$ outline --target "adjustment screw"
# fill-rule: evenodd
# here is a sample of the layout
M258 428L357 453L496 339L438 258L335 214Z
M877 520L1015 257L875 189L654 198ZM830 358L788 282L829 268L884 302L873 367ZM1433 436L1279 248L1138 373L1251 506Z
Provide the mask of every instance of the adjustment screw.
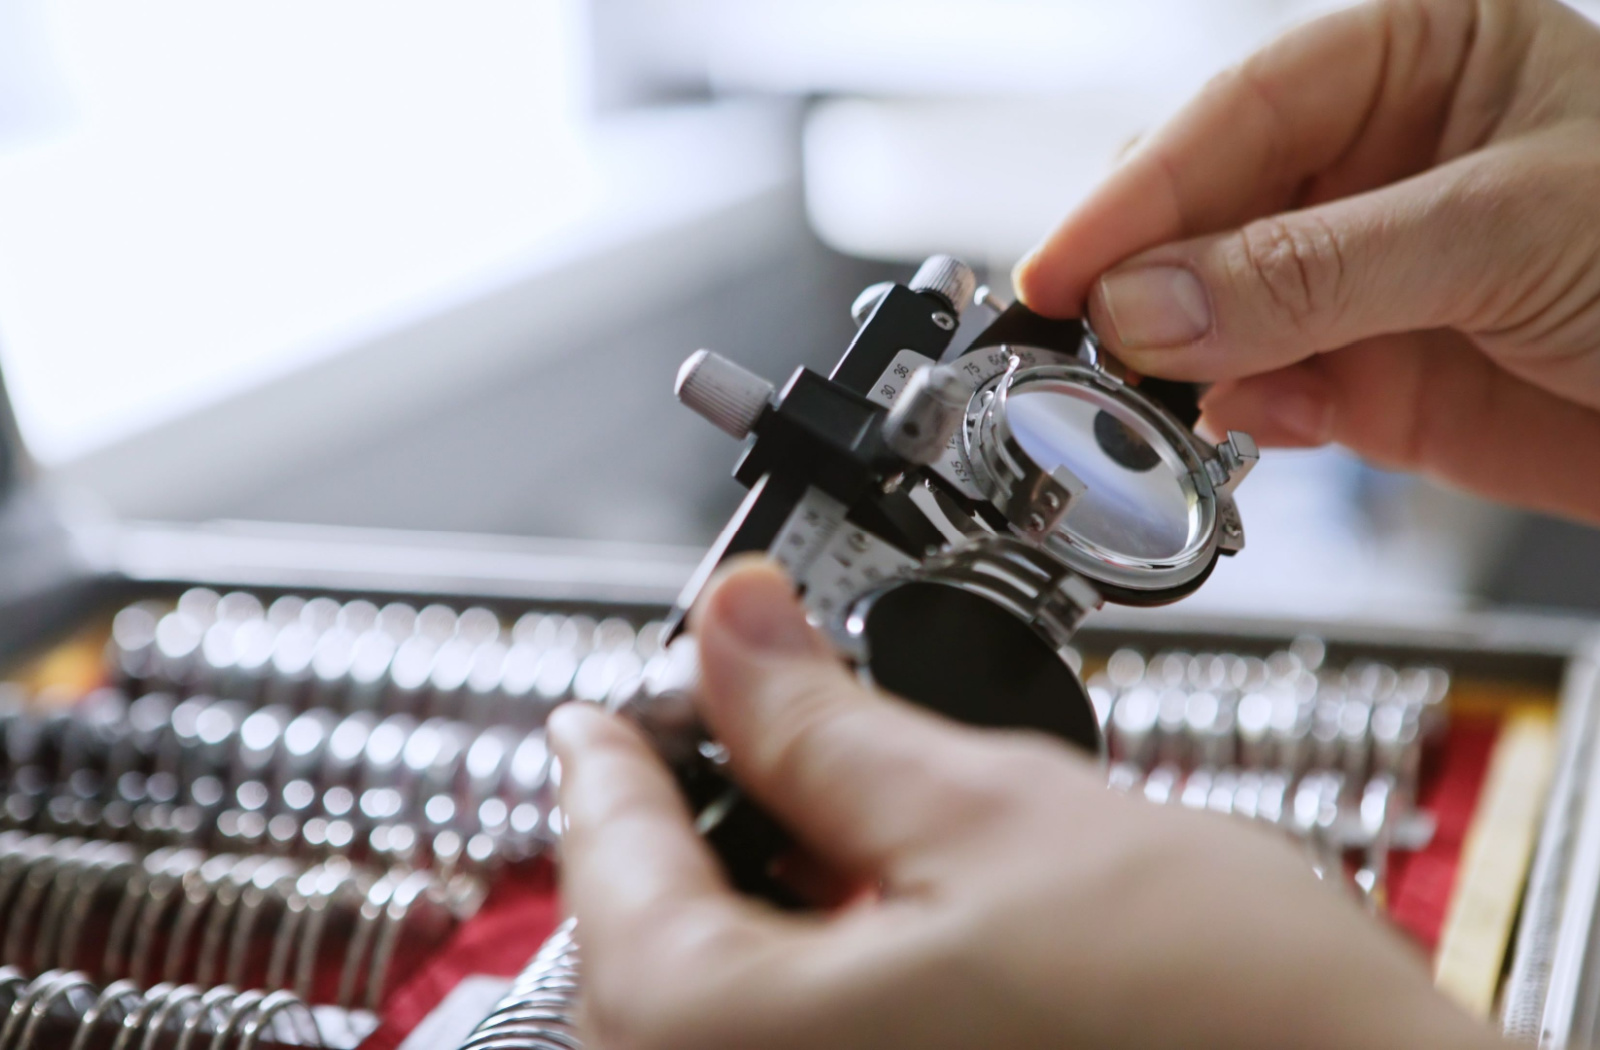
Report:
M924 261L907 286L912 290L937 296L945 304L953 319L958 318L965 305L972 301L976 286L976 276L966 264L948 255L934 255Z
M924 465L938 461L960 425L971 390L952 366L924 366L913 372L891 409L884 425L884 439L889 448L910 463Z
M685 360L678 373L674 389L677 399L718 427L736 438L743 438L749 433L769 403L775 389L766 379L709 350L700 349Z
M857 326L863 325L871 313L894 286L892 281L882 281L869 286L858 295L851 307L851 316Z
M1006 308L1005 304L998 299L988 285L982 285L974 292L973 301L976 305L982 306L996 313L1002 313Z
M1033 513L1028 516L1025 523L1027 530L1031 532L1040 532L1044 530L1045 526L1045 521L1043 517L1037 513Z

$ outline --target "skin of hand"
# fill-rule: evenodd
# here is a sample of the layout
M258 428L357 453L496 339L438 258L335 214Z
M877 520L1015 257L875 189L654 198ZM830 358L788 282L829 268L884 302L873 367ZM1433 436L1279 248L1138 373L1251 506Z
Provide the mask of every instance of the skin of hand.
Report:
M1017 269L1013 278L1022 301L1048 316L1078 316L1085 306L1105 346L1135 369L1155 376L1216 382L1202 403L1208 430L1241 429L1268 445L1313 446L1333 441L1387 467L1422 471L1454 485L1529 507L1600 524L1600 30L1555 0L1388 0L1341 11L1296 30L1217 79L1123 162Z
M569 703L552 714L548 734L562 764L563 892L580 925L587 1045L604 1050L956 1047L1222 1048L1492 1046L1500 1042L1433 992L1423 960L1344 894L1313 879L1307 861L1279 836L1225 817L1168 809L1106 790L1100 768L1060 743L1033 734L964 728L859 684L809 624L782 570L756 559L726 569L696 609L705 720L729 752L733 775L836 878L878 889L825 912L785 913L731 893L667 772L636 729L597 708Z

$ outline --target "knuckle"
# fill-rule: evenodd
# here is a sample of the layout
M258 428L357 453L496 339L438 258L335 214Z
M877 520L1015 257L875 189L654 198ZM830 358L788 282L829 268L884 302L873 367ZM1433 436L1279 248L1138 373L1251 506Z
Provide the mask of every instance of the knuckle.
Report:
M1564 266L1570 266L1582 238L1575 236L1574 217L1588 213L1590 192L1575 196L1571 187L1592 181L1594 164L1576 180L1559 158L1543 154L1510 162L1476 165L1466 169L1442 188L1432 210L1440 217L1441 241L1465 227L1472 231L1471 243L1490 248L1457 256L1453 265L1458 293L1452 297L1453 310L1443 320L1468 330L1491 334L1538 331L1540 319L1546 318L1556 290L1563 287Z
M1503 24L1512 19L1520 20L1530 14L1529 8L1537 8L1542 5L1529 4L1522 0L1434 0L1436 6L1473 9L1480 13L1484 22L1490 25Z
M1479 0L1382 0L1376 7L1376 13L1393 32L1395 27L1417 25L1428 26L1437 10L1468 7Z
M1259 289L1284 321L1299 330L1342 309L1348 297L1346 265L1340 235L1327 221L1311 213L1294 216L1275 216L1249 223L1237 235L1233 264L1238 276L1246 285Z
M1489 326L1503 318L1508 303L1516 298L1510 286L1519 283L1495 279L1507 272L1525 274L1536 260L1528 257L1529 238L1522 236L1528 211L1525 200L1541 195L1535 180L1525 180L1523 185L1514 185L1503 172L1484 166L1467 170L1447 184L1433 203L1433 212L1442 217L1453 216L1468 218L1481 232L1480 243L1495 244L1498 261L1512 264L1507 267L1485 265L1477 268L1478 274L1466 273L1474 306L1469 315L1458 319L1471 327Z
M1431 208L1434 214L1441 216L1472 216L1489 231L1503 234L1520 227L1531 213L1537 215L1549 190L1538 168L1511 164L1478 164L1464 167L1442 187Z

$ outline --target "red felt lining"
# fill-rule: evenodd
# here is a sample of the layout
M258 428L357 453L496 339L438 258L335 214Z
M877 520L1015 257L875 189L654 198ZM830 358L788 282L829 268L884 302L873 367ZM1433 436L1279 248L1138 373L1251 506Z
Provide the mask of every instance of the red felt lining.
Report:
M391 996L385 1007L381 1026L362 1045L362 1050L393 1050L444 998L462 978L475 974L512 977L523 969L558 922L561 916L551 865L543 862L501 874L480 911L455 931L444 947Z
M1428 846L1417 853L1394 853L1390 863L1388 908L1391 919L1432 954L1441 935L1456 878L1461 852L1485 781L1493 748L1502 724L1498 717L1453 717L1444 742L1434 751L1432 768L1426 769L1418 805L1435 816L1436 831Z

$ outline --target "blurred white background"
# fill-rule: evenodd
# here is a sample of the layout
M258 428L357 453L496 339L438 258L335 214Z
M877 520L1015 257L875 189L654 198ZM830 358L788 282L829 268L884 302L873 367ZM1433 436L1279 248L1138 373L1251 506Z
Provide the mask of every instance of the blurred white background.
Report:
M1218 70L1324 5L1290 0L810 0L468 0L450 5L347 0L224 6L200 0L0 0L0 363L24 440L47 476L125 515L195 520L223 516L703 544L738 493L724 478L735 450L671 404L668 380L684 353L708 343L775 373L836 357L849 333L845 309L855 290L937 250L959 253L1002 284L1011 263L1100 178L1117 152ZM1316 614L1454 606L1481 596L1527 598L1501 585L1525 523L1458 495L1373 471L1336 452L1270 455L1241 495L1251 547L1195 599L1203 605Z

